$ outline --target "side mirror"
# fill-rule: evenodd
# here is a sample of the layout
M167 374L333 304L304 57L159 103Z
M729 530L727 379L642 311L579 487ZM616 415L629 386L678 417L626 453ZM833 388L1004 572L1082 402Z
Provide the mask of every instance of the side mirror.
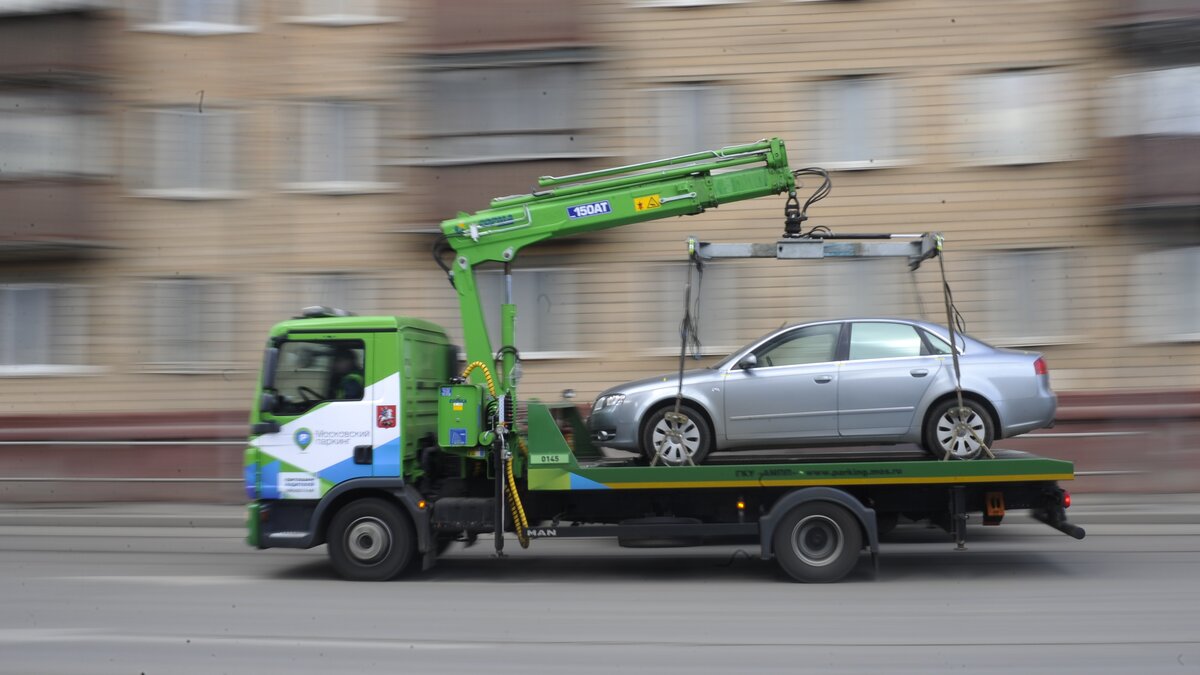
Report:
M251 426L251 433L255 435L260 435L268 433L276 433L280 431L281 427L278 422L273 420L256 423Z
M742 369L747 371L757 366L757 358L755 354L751 353L743 357L738 362L738 366Z
M259 405L259 411L269 413L274 411L278 401L278 397L274 392L268 391L263 391L260 398Z

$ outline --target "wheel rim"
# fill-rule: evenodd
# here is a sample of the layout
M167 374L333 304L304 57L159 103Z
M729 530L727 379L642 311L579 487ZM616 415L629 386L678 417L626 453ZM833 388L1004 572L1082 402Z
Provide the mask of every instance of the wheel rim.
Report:
M663 460L669 463L676 464L686 462L685 457L693 457L701 445L701 436L699 426L689 417L683 422L673 422L665 418L659 420L653 428L651 438L653 448L658 449Z
M976 411L968 407L952 408L939 418L936 429L937 443L943 452L961 458L970 458L978 454L982 448L982 441L985 437L986 427L982 416Z
M807 565L817 567L828 565L839 558L844 545L844 538L840 526L832 519L823 515L810 515L800 520L792 530L791 539L793 553Z
M347 530L346 539L346 549L350 556L357 562L364 564L374 564L386 557L391 547L391 533L387 525L377 518L371 517L364 517L353 522Z

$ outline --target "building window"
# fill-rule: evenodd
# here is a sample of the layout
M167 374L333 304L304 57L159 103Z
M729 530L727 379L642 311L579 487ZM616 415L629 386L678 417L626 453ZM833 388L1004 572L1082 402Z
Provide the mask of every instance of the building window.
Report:
M234 303L233 285L229 282L196 278L171 278L157 280L147 285L146 291L149 297L150 327L148 348L152 357L149 364L153 369L168 372L187 372L227 367L229 360L229 346L233 339Z
M1128 311L1132 324L1132 332L1141 342L1200 341L1200 245L1141 254L1134 261L1134 301Z
M689 308L697 330L702 355L726 354L738 346L742 337L738 330L742 323L739 271L746 269L743 265L719 262L705 265L702 278L693 268L691 275L691 303ZM648 327L646 343L650 354L678 354L681 346L681 327L685 312L689 266L684 263L664 263L651 271L652 292L646 294L630 305L629 316L637 325ZM694 347L689 344L687 353L694 354Z
M298 104L287 111L292 115L294 134L288 146L293 155L293 161L288 162L287 189L340 193L376 191L388 187L377 182L378 113L375 106L364 103L345 101L323 101Z
M969 315L973 325L969 329L992 342L1004 346L1040 346L1074 341L1067 282L1070 272L1070 258L1062 249L999 252L980 258L977 265L982 271L984 309L978 320Z
M235 196L237 187L235 154L238 114L229 111L185 109L145 111L137 114L141 120L133 126L139 136L130 143L133 152L131 171L135 186L146 196L160 196L174 198L221 198Z
M897 165L895 105L894 82L884 77L854 76L822 81L817 86L819 117L817 151L822 166L838 170L884 168Z
M303 308L313 306L323 306L336 309L343 309L359 315L371 314L380 310L377 294L378 284L376 279L347 273L321 273L293 277L288 280L289 298L283 312L292 316Z
M286 18L289 22L331 26L350 26L394 21L399 18L396 5L398 0L294 0L294 15Z
M88 340L88 308L84 291L81 287L55 284L0 284L0 375L41 375L76 371L83 361L84 348Z
M584 157L591 156L586 134L589 105L589 77L592 66L583 56L584 50L566 50L561 53L533 52L511 52L507 56L466 62L459 59L431 59L427 75L429 92L423 141L413 146L422 163L439 165Z
M519 269L513 271L513 300L518 309L516 337L517 347L523 357L540 358L562 358L580 355L577 333L581 310L576 271L568 269L555 268L551 269ZM497 270L477 271L477 284L487 323L491 344L498 349L501 345L500 308L504 298L505 281L503 273Z
M190 35L215 35L253 31L250 22L253 0L134 0L133 13L137 29L142 30Z
M45 93L0 93L0 178L13 178L102 174L108 171L106 126L102 116L88 110L86 97L81 94L61 92Z
M1078 152L1078 126L1068 77L1062 72L1044 69L1027 69L976 75L969 84L970 110L966 116L968 132L967 152L972 163L998 165L1044 163L1074 159Z
M1114 135L1200 135L1200 65L1138 72L1115 78L1116 100L1112 108L1116 114Z
M655 129L658 142L658 156L665 157L716 149L736 143L731 137L731 119L727 89L719 85L682 84L650 90L657 105Z
M823 318L834 318L886 316L901 316L911 313L914 304L915 282L905 260L892 258L888 259L830 260L822 268L822 282L826 288L823 294L825 304Z

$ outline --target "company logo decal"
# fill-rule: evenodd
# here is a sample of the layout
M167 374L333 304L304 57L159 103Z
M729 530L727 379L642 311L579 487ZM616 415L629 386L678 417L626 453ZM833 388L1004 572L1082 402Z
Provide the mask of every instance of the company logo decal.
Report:
M303 452L309 447L313 440L313 435L310 429L305 428L301 428L295 431L293 438L296 444Z

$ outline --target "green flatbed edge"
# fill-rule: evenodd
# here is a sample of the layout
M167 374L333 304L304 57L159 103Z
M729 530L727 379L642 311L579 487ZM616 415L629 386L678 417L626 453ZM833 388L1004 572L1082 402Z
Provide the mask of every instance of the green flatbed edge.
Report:
M997 458L968 461L924 459L881 459L877 461L835 461L683 466L582 466L560 433L546 408L535 404L529 408L530 448L527 473L527 489L538 491L627 489L664 489L828 486L985 483L1063 481L1074 480L1073 462L1044 458L1017 452L1002 451Z

